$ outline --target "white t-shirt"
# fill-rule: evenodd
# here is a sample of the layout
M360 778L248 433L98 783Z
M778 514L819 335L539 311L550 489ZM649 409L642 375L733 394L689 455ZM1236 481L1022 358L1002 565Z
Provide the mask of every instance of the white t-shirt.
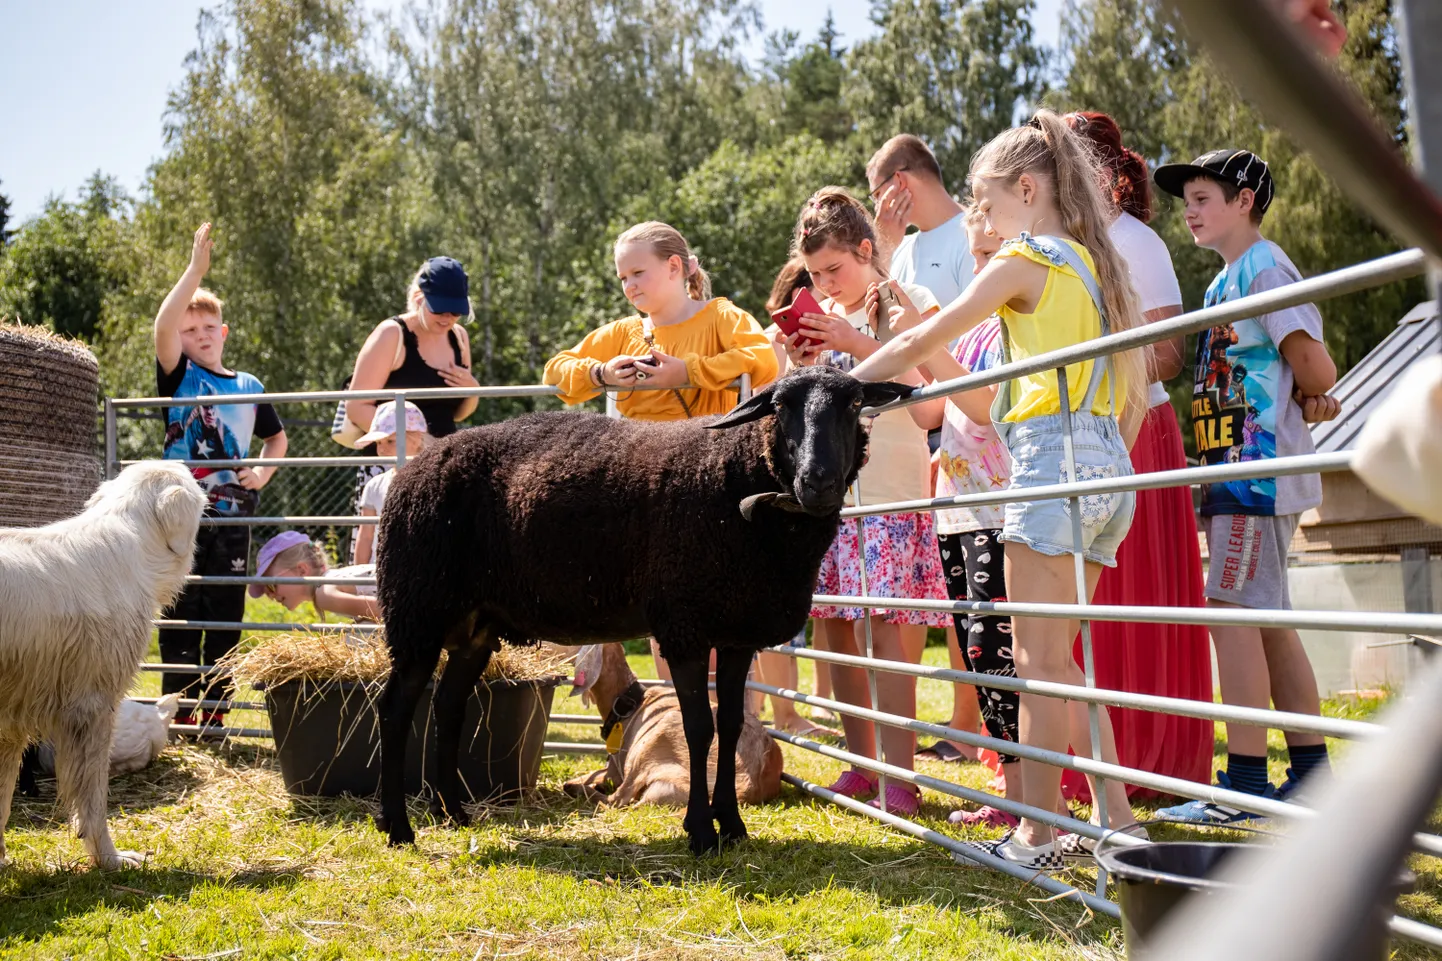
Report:
M342 578L368 578L376 576L376 564L361 564L332 569L324 576ZM336 585L342 589L350 589L358 596L375 597L378 590L375 585Z
M1155 231L1129 213L1123 212L1112 222L1108 235L1126 263L1143 313L1156 309L1182 305L1182 298L1178 280L1166 244ZM1165 388L1158 382L1150 386L1149 404L1153 406L1170 401Z
M395 476L395 471L393 467L367 480L363 488L359 503L361 508L370 507L379 516L390 486Z
M903 409L888 412L871 419L868 463L862 469L859 480L863 505L868 505L931 497L930 480L930 454L926 431L916 425L909 412ZM920 314L939 308L935 297L924 287L901 280L900 285ZM848 372L858 363L852 355L828 349L822 353L820 362ZM869 336L873 336L865 307L844 316L852 326ZM843 308L830 299L822 299L819 304L825 311L840 313Z
M932 230L909 233L898 244L891 258L891 275L900 282L918 285L927 289L939 305L944 306L955 300L973 279L974 265L964 224L965 216L963 211Z

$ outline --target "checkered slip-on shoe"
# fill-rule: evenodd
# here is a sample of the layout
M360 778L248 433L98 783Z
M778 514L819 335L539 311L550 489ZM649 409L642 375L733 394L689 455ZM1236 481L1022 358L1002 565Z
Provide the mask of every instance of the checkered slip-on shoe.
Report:
M1066 865L1055 841L1041 846L1033 847L1024 846L1012 840L1012 834L1008 833L1005 837L996 841L964 842L964 847L992 856L1030 870L1047 873L1063 870Z
M1071 862L1092 860L1099 841L1073 833L1067 833L1058 838L1057 847L1064 860ZM1149 840L1149 836L1145 828L1138 824L1118 831L1109 831L1108 834L1123 833L1144 840Z

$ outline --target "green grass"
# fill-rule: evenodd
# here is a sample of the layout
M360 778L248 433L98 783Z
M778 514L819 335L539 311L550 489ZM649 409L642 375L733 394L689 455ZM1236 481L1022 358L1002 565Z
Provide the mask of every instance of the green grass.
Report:
M287 796L266 742L239 742L221 746L173 745L150 769L112 782L112 827L119 846L150 853L146 869L109 874L84 870L82 846L55 818L53 795L18 803L7 838L12 865L0 873L0 956L21 958L381 958L714 958L719 957L992 959L1119 958L1122 942L1117 924L999 874L957 865L944 852L785 787L778 802L744 811L752 841L712 858L697 860L687 852L678 812L656 808L602 809L564 797L560 783L595 766L592 758L556 757L544 761L539 789L519 807L478 807L475 826L459 831L433 823L418 802L411 809L420 833L415 850L391 850L370 824L371 800L303 800ZM1440 923L1438 862L1419 858L1420 892L1405 898L1407 914ZM785 746L787 769L822 784L836 776L838 764ZM919 715L943 722L950 715L950 686L921 680ZM923 770L982 788L991 778L980 766L930 764ZM929 793L921 817L933 829L955 834L945 820L950 800ZM594 726L553 728L552 739L596 741ZM640 674L651 675L649 656L630 658ZM555 710L574 714L582 709L558 695ZM1411 945L1399 945L1398 958L1427 957ZM257 603L248 618L282 619ZM1333 703L1328 713L1351 715L1356 705ZM927 649L928 663L945 663L944 650ZM802 689L811 690L810 664L802 662ZM234 721L267 727L264 713ZM158 689L157 675L142 676L145 690ZM1085 885L1091 874L1077 871L1070 879Z

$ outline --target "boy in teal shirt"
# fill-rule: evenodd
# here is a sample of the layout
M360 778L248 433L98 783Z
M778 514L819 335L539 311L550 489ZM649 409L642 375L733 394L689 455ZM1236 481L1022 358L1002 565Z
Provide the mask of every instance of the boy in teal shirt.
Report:
M1336 381L1336 369L1323 343L1321 316L1313 304L1305 304L1218 326L1198 334L1193 412L1198 455L1205 466L1315 453L1307 422L1334 418L1340 406L1326 393ZM1163 164L1154 175L1159 188L1185 200L1185 218L1197 244L1221 254L1225 263L1205 294L1208 307L1298 282L1300 274L1282 249L1262 236L1259 228L1275 191L1267 164L1249 151L1224 149L1205 154L1189 164ZM1301 513L1322 503L1320 475L1309 474L1203 484L1201 509L1208 531L1209 568L1205 592L1211 607L1288 610L1287 552ZM1211 633L1216 650L1223 700L1228 704L1317 715L1321 708L1315 675L1295 629L1213 626ZM1228 770L1217 773L1220 786L1263 797L1286 798L1312 771L1329 766L1323 737L1286 732L1291 764L1286 782L1279 790L1268 781L1266 728L1228 723ZM1160 819L1226 824L1255 817L1244 810L1195 800L1157 812Z

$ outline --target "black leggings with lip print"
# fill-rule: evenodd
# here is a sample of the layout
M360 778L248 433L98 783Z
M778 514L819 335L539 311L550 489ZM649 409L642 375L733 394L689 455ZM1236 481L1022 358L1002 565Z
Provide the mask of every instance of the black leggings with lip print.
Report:
M978 602L1004 602L1006 598L1003 545L999 538L1000 530L977 530L956 534L937 534L948 591L952 599ZM1012 625L1009 617L955 613L953 617L960 649L969 670L977 673L1016 677L1012 648ZM977 685L976 689L980 712L987 731L994 738L1019 743L1018 714L1020 693ZM1000 754L1000 763L1009 764L1020 760L1015 755Z

